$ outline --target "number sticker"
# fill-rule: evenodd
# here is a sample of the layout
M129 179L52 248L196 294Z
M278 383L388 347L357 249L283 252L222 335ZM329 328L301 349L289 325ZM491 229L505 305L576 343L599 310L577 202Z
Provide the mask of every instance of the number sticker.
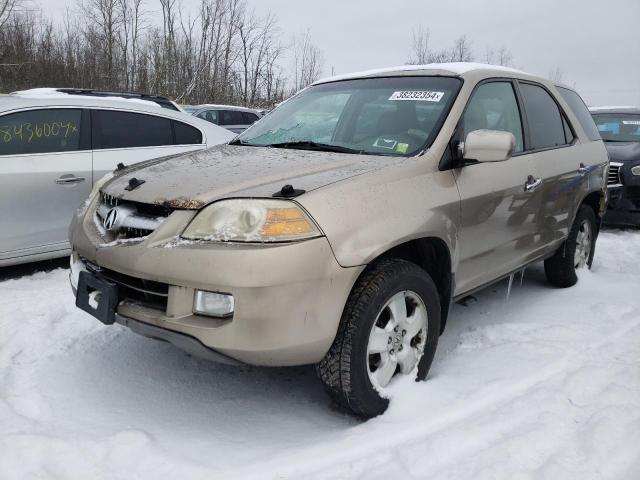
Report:
M444 92L432 91L395 91L389 98L390 101L419 101L436 102L440 102L440 101L444 95Z
M640 125L640 120L623 120L622 124L623 123L625 125Z

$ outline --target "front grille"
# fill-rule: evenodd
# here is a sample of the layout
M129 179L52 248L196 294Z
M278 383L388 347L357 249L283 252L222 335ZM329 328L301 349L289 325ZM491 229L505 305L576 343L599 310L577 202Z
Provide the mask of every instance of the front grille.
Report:
M149 204L122 200L105 193L101 193L101 201L95 213L97 224L104 228L103 236L110 241L125 239L143 238L149 235L171 214L172 210L162 205Z
M153 281L130 276L108 269L98 266L83 259L86 266L87 270L106 280L113 282L118 286L118 301L126 300L164 312L166 312L169 288L168 284Z
M616 162L610 162L609 167L607 182L607 187L616 187L621 186L620 170L623 164Z

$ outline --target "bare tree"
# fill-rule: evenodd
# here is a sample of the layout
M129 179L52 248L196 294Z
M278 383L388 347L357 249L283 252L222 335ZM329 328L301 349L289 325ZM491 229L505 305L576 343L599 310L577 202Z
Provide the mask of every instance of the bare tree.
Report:
M496 51L488 47L483 58L483 61L488 64L504 66L509 67L513 66L513 56L510 50L503 46Z
M421 25L412 30L411 48L411 52L408 63L410 64L423 65L431 62L431 53L429 49L430 31Z
M61 25L55 24L39 14L25 10L11 14L0 31L0 91L11 91L41 85L44 78L48 85L146 91L168 96L186 103L225 102L259 106L271 106L283 99L286 82L281 63L284 49L278 40L281 36L276 18L269 14L259 18L246 10L245 0L200 0L199 10L184 11L179 0L82 0L80 9L68 12ZM319 74L319 51L308 42L306 50L305 61L306 78L316 79ZM147 24L147 8L153 9L152 1L160 7L162 23L155 27Z
M22 0L0 0L0 30L7 21L16 9L22 5Z
M503 46L498 50L497 57L497 64L501 66L510 67L514 66L512 65L514 60L511 51L504 46Z
M561 68L557 67L549 72L549 79L555 83L562 83L563 81L563 72Z
M451 51L450 61L459 62L471 62L474 58L471 46L471 44L465 35L464 35L455 40L454 45Z
M135 84L140 40L141 33L145 26L145 17L147 12L144 9L144 0L117 0L117 4L121 21L121 27L118 32L118 42L121 53L124 82L124 86L127 90L132 89Z
M96 30L101 35L104 46L104 55L106 58L106 66L105 79L107 84L112 84L115 80L115 74L114 70L115 60L115 51L117 46L119 30L122 20L121 12L119 8L119 0L78 0L80 8L88 18L92 26L95 26L95 30L90 27L87 31L87 35L93 35Z
M319 79L323 68L323 53L317 46L312 43L310 31L308 30L293 40L294 64L294 90L297 91L302 89Z

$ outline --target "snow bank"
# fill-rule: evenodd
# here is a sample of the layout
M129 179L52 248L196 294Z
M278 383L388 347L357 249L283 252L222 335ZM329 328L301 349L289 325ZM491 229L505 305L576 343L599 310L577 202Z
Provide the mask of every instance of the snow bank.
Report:
M65 269L0 282L0 478L121 479L145 478L156 479L358 478L365 479L424 478L471 479L640 479L640 269L640 232L605 232L600 237L593 271L582 273L578 286L565 290L549 288L539 267L527 270L522 287L516 282L507 304L505 281L477 294L479 302L454 308L427 382L399 381L392 387L393 403L385 415L363 423L331 408L311 368L268 369L248 367L235 368L199 361L166 344L142 338L118 326L106 327L74 308Z

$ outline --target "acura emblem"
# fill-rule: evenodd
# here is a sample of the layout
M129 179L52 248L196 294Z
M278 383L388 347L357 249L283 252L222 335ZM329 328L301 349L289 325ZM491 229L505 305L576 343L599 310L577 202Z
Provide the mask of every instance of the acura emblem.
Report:
M103 221L103 225L106 230L112 230L118 219L118 210L117 208L113 208L108 211L106 216Z

